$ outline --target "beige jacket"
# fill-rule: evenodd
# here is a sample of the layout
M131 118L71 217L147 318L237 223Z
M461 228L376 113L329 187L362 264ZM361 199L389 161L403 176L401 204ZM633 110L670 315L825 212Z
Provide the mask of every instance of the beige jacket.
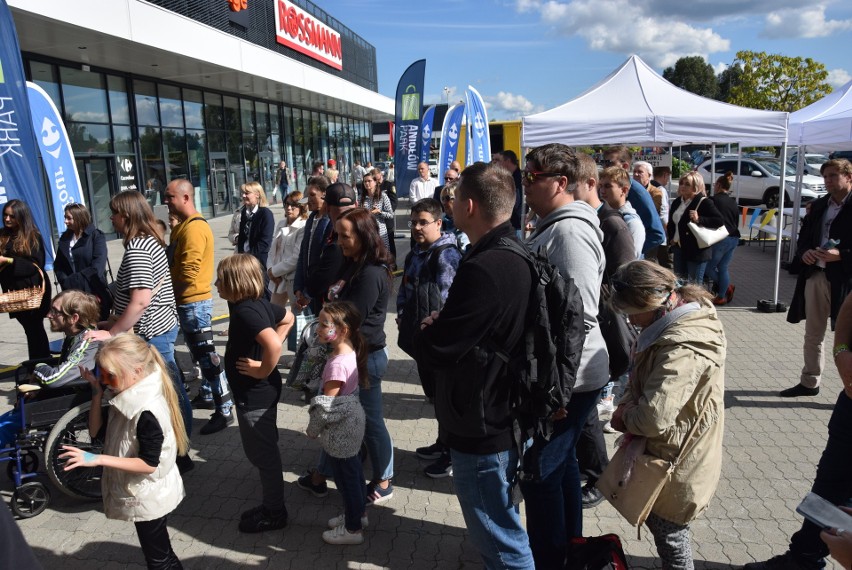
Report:
M705 301L695 310L681 314L660 332L647 327L639 338L630 377L630 386L619 403L632 402L638 404L626 410L623 417L628 432L648 438L646 453L671 461L675 460L686 436L705 409L695 436L697 440L693 448L681 460L651 511L663 519L685 525L706 509L715 492L721 473L724 418L724 366L726 355L726 342L722 325L712 304Z

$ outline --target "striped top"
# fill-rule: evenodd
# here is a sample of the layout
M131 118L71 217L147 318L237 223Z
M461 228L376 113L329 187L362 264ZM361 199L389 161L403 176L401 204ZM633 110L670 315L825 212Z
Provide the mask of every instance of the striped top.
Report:
M147 340L171 330L177 323L177 314L174 293L165 250L156 239L150 236L139 236L129 241L116 276L114 296L114 310L116 315L122 315L129 304L131 289L155 289L162 279L160 287L134 327L134 332Z

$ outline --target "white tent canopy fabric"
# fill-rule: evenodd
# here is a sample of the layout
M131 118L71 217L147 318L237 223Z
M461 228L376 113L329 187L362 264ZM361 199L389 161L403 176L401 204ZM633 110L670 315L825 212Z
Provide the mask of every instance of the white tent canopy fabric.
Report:
M578 97L556 108L523 118L523 143L527 148L557 142L573 146L611 144L632 144L646 146L678 145L693 143L739 143L752 146L781 145L787 141L787 113L744 108L705 98L681 89L668 82L634 54L608 77Z
M852 80L842 87L810 105L790 114L788 145L807 146L809 151L820 151L852 148Z

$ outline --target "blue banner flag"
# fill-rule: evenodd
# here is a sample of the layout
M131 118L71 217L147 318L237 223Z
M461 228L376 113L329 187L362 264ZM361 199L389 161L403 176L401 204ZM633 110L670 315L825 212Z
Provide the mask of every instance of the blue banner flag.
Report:
M417 168L421 156L422 140L420 135L425 65L425 59L416 61L408 67L401 77L396 90L395 109L395 155L394 160L397 195L401 197L409 196L411 182L418 176Z
M459 102L449 108L445 115L441 135L439 151L439 180L443 180L444 173L449 167L452 162L457 159L459 143L465 106L464 102Z
M0 205L17 198L27 203L44 241L46 257L45 269L52 269L53 251L52 230L38 169L38 158L32 128L24 75L17 34L6 0L0 0Z
M26 82L33 128L36 135L48 181L50 185L54 216L57 228L64 228L64 209L68 204L75 203L85 204L81 189L76 163L65 126L55 105L46 92L39 86L31 82Z
M424 112L421 127L421 145L420 162L428 162L430 157L431 147L431 142L433 131L433 125L435 109L435 105L432 105Z
M489 162L491 158L490 136L488 126L487 114L482 98L476 89L469 85L466 94L467 104L466 113L469 137L467 140L468 146L468 156L470 159L468 164L475 162Z

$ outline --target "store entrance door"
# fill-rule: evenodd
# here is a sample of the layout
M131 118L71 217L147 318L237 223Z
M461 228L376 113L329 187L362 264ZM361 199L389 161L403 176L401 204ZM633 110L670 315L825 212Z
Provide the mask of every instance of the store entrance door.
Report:
M260 182L263 188L269 203L273 204L277 203L279 199L284 199L277 195L277 185L276 181L277 167L277 163L274 163L272 152L262 152L258 154L260 166Z
M217 216L227 212L233 212L236 208L236 203L230 173L229 163L226 153L210 153L210 184L213 197L214 207L214 215Z
M111 212L109 205L111 197L117 193L117 187L114 157L86 157L75 160L81 183L81 192L92 215L94 225L110 237L115 237L116 233L110 218ZM65 229L60 228L60 234Z

